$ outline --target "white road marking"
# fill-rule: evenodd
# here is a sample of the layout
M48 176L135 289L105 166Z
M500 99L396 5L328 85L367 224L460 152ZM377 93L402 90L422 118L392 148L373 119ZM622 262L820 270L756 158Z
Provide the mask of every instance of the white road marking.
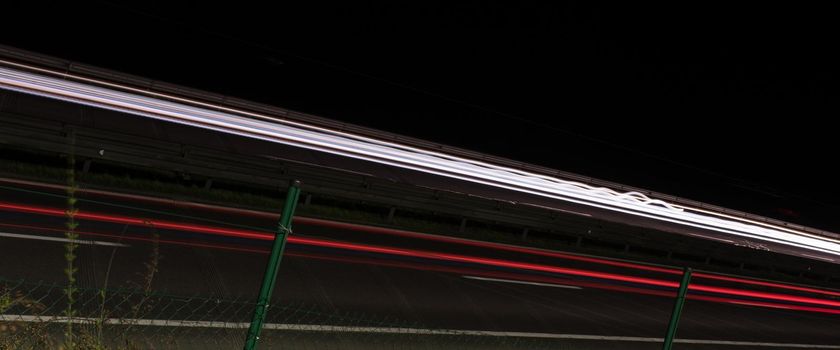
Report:
M491 278L475 276L470 276L464 275L463 278L478 280L486 281L499 282L519 284L541 286L552 287L570 289L583 289L582 287L566 285L555 284L534 282L514 280L503 279Z
M47 236L31 235L10 233L4 232L0 232L0 237L28 239L67 243L68 242L74 242L78 244L97 245L102 246L125 247L129 247L129 245L118 243L108 242L104 241L88 240L72 240L65 238Z
M764 307L776 308L783 309L790 309L792 308L786 306L780 305L767 305L759 303L746 302L742 301L730 301L730 303L734 304L751 306Z
M373 333L391 334L458 335L496 337L511 337L580 340L631 342L662 343L665 339L652 337L611 336L599 335L543 333L466 330L427 329L413 328L370 327L300 324L286 324L268 323L263 325L262 329L322 332ZM245 322L203 321L183 320L143 319L129 319L107 318L102 323L112 325L123 325L173 327L248 329L251 323ZM696 339L676 339L674 343L695 344L781 348L789 349L793 348L814 349L840 349L840 345L762 342L736 341ZM44 316L0 314L0 321L11 322L52 322L65 323L69 320L64 316ZM77 324L89 324L97 322L97 318L90 318L74 317L71 322Z

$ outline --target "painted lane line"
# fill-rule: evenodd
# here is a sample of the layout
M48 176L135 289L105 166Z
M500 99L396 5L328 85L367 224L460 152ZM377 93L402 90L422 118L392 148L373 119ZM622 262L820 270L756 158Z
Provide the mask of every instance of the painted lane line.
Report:
M584 289L581 287L577 286L554 284L548 283L534 282L515 280L504 279L484 277L465 275L461 277L468 279L485 281L498 282L518 284L540 286L553 287L557 288L574 289Z
M783 305L768 305L765 303L746 302L742 301L730 301L730 303L740 305L752 306L763 307L775 308L784 309L792 309L791 307Z
M346 326L310 324L287 324L269 323L263 325L263 329L295 331L325 332L366 333L395 334L439 335L457 335L495 337L510 337L552 339L605 341L628 342L662 343L664 338L647 337L545 333L442 329ZM251 324L247 322L205 321L183 320L148 319L129 319L110 318L102 320L104 324L113 325L123 325L169 327L213 328L235 329L247 329ZM811 349L840 349L840 345L789 343L737 341L702 339L676 339L674 343L713 345L762 347L790 349L794 348ZM0 321L11 322L46 322L84 324L95 324L99 319L93 318L75 317L69 320L64 316L41 316L0 314Z
M71 240L66 238L53 237L47 236L31 235L10 233L6 232L0 232L0 237L26 239L47 241L68 243L73 242L78 244L93 245L103 246L122 247L129 247L129 245L118 243L108 242L104 241L88 240L83 240L79 239L75 240Z

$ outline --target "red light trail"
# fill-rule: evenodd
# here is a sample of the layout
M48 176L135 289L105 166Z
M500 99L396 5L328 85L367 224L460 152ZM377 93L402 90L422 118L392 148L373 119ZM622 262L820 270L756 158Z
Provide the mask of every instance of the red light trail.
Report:
M680 269L630 262L551 251L535 248L517 246L499 243L477 241L468 239L435 235L396 229L357 224L345 223L320 219L296 216L293 222L303 224L367 233L389 235L470 246L564 259L632 269L678 275L683 274ZM216 205L182 201L146 196L91 189L78 189L79 192L124 199L132 201L140 201L170 206L191 208L208 211L221 212L266 219L279 220L279 214L246 209L232 208ZM834 291L754 279L699 272L694 272L693 279L706 279L813 293L840 297L840 291ZM0 178L1 182L59 190L64 190L65 186L17 179ZM254 239L264 239L259 236Z
M386 247L356 243L339 242L305 237L289 236L289 243L364 252L480 265L560 274L622 282L634 283L659 287L678 288L679 282L578 269L497 259L401 248ZM96 213L80 212L75 215L78 219L99 221L176 230L250 239L269 240L273 239L272 234L236 229L221 228L203 225L172 222L161 220L145 219ZM692 284L688 290L695 291L781 301L820 305L840 308L840 301L836 301L799 296L722 287ZM0 209L36 214L55 216L65 216L64 210L0 202Z

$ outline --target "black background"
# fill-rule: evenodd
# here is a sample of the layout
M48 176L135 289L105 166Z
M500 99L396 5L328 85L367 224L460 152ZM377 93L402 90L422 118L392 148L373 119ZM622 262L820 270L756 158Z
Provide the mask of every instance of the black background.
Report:
M161 80L266 103L380 129L696 199L826 229L840 230L835 169L837 90L836 20L831 9L791 3L785 6L696 3L691 5L618 3L593 5L588 2L398 2L293 2L268 5L242 3L94 2L84 4L28 2L4 4L0 43Z

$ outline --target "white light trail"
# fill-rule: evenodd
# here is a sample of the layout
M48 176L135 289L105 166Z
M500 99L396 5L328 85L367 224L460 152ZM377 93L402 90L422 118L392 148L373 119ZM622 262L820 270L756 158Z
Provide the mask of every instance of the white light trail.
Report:
M598 187L452 155L302 123L171 96L164 95L76 76L71 78L97 84L93 85L0 66L0 87L10 90L78 103L231 134L359 159L500 188L698 228L720 232L745 239L765 241L840 256L840 241L788 228L670 203L635 192L622 193L608 188ZM67 77L71 76L41 69L41 72ZM0 60L7 65L20 65ZM822 258L828 261L837 261L831 258ZM119 91L101 85L121 89Z

